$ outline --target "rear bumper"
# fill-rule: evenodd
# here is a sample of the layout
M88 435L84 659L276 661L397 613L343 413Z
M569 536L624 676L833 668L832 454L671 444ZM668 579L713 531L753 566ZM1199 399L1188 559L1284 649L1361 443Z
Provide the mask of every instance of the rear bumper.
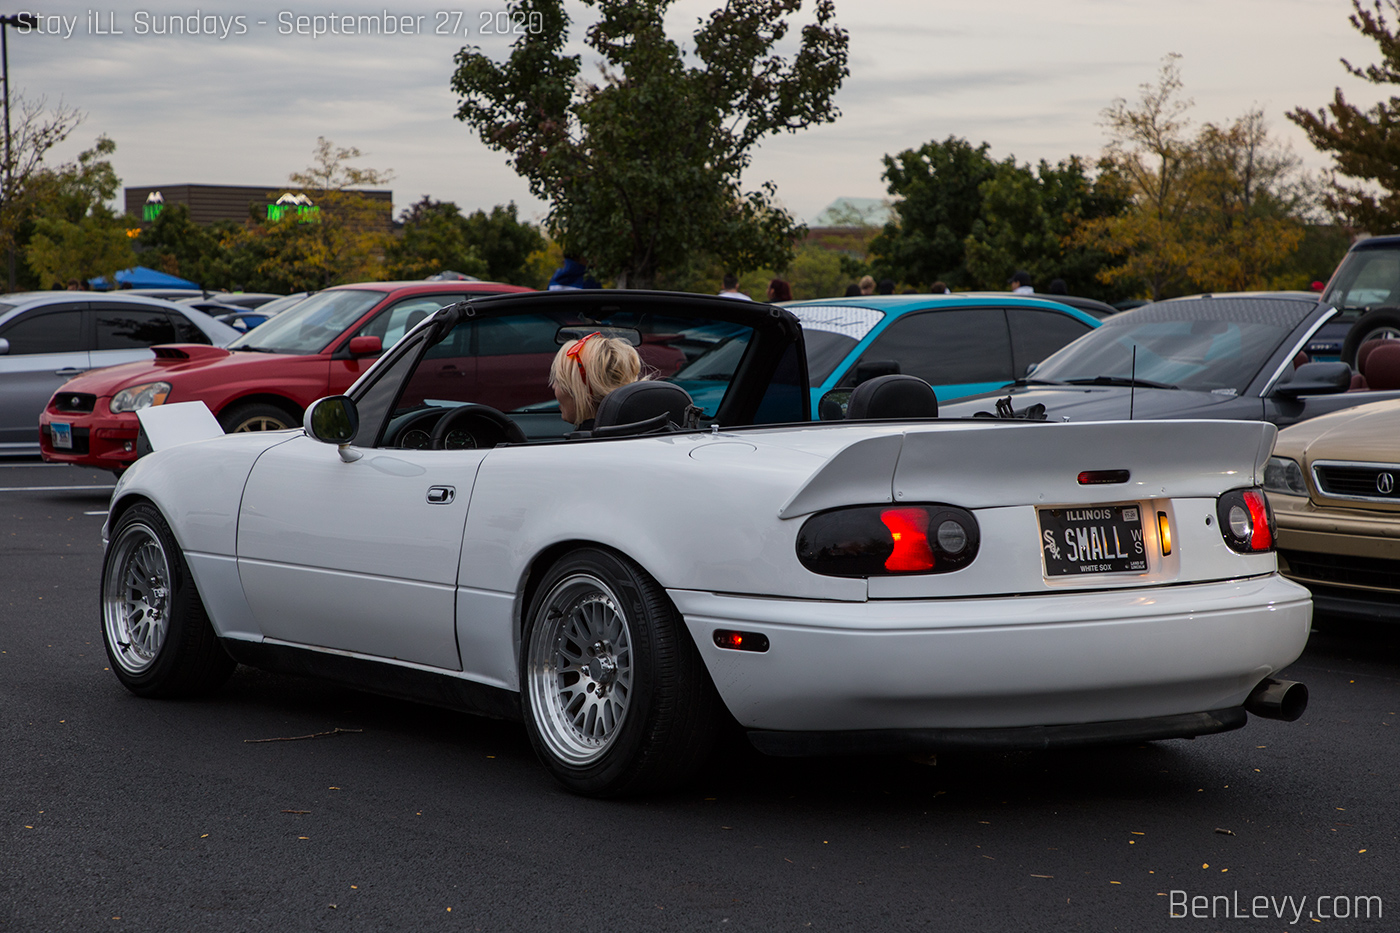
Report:
M986 730L1151 720L1240 707L1255 684L1296 660L1306 643L1313 608L1306 589L1275 575L1215 583L1005 598L930 600L875 600L851 603L734 597L693 591L670 591L730 712L747 728L776 731L841 732L868 730ZM713 643L716 629L737 629L766 635L770 648L762 653L720 649Z
M871 730L840 732L784 732L753 730L747 734L754 747L766 754L783 757L839 755L909 754L922 752L983 750L988 751L1063 749L1093 745L1140 742L1212 734L1242 728L1249 718L1243 706L1206 712L1132 720L1049 726L973 729Z

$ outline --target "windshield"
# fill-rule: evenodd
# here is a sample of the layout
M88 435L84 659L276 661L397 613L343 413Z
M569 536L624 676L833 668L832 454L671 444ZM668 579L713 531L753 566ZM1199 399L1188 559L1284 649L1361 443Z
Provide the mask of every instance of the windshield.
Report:
M302 292L274 299L258 306L254 310L258 313L270 317L288 309L301 302L307 297L308 293Z
M309 297L228 344L230 350L249 350L293 354L319 354L368 310L384 298L384 292L359 289L326 290Z
M1342 312L1340 320L1354 320L1373 307L1390 306L1400 303L1400 246L1388 249L1364 249L1351 252L1346 255L1322 300Z
M1182 389L1242 394L1274 352L1316 306L1313 302L1257 299L1204 299L1162 302L1117 315L1053 355L1033 371L1029 381L1082 384L1124 382L1130 379Z
M799 319L803 329L810 385L819 387L847 356L852 348L877 326L886 314L881 311L863 307L821 304L817 305L790 305L786 307Z

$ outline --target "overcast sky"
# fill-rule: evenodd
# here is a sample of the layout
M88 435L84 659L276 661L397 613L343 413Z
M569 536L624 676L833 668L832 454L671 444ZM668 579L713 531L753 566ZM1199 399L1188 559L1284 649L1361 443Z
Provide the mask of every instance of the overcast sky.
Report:
M515 200L525 217L540 218L545 207L506 165L504 154L489 150L454 116L456 101L448 86L455 51L468 42L503 60L511 46L509 36L480 34L504 4L415 5L394 0L313 0L296 7L254 0L215 6L191 0L116 9L45 3L45 34L9 35L9 70L14 91L75 106L88 116L58 156L69 159L103 133L118 143L114 163L124 185L236 184L277 186L308 163L318 135L364 151L363 166L392 170L395 212L426 194L470 210ZM884 197L881 156L952 135L990 144L993 156L1030 161L1097 154L1105 143L1099 112L1116 97L1136 98L1139 84L1153 80L1163 55L1177 51L1196 121L1226 121L1261 106L1276 132L1314 169L1328 164L1282 115L1295 106L1321 107L1339 84L1353 101L1370 103L1381 95L1344 72L1339 57L1364 64L1377 59L1376 47L1349 26L1350 0L1001 0L993 5L927 0L858 3L837 0L838 22L850 32L850 75L836 99L843 113L836 123L765 141L744 181L749 187L771 178L783 203L800 219L809 220L836 197ZM413 32L389 36L297 35L295 16L385 12L412 19ZM672 37L684 43L698 19L716 3L679 2L668 19ZM189 27L197 11L214 36L160 35L177 16ZM579 35L590 14L581 3L569 3ZM585 54L585 74L597 74Z

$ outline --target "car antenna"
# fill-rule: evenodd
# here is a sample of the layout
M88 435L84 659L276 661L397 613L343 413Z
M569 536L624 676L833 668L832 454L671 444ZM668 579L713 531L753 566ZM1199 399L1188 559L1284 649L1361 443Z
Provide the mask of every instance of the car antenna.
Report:
M1136 380L1135 375L1136 345L1132 345L1132 360L1130 372L1130 421L1133 420L1134 411L1135 389Z

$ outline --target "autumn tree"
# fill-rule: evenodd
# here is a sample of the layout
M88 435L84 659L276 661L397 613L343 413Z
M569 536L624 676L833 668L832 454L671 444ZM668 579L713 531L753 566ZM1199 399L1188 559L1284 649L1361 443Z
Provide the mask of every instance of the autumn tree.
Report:
M350 164L363 154L355 147L338 147L322 136L317 143L311 167L289 174L289 180L311 200L310 211L288 210L279 217L255 218L224 243L232 252L233 273L245 286L289 292L380 278L390 223L389 206L385 201L369 198L361 188L387 183L393 173Z
M1336 174L1361 183L1345 183L1334 176L1324 202L1331 211L1357 228L1379 234L1400 230L1400 97L1392 96L1365 110L1348 102L1341 88L1337 86L1331 103L1315 111L1300 107L1288 112L1287 117L1303 129L1316 149L1332 155ZM1375 0L1369 5L1360 0L1352 0L1353 12L1349 20L1358 31L1378 44L1381 63L1358 68L1345 59L1340 61L1348 73L1376 85L1400 85L1400 33L1391 21L1400 17L1400 0Z
M599 17L584 33L588 45L602 60L597 81L581 76L581 56L565 53L570 27L562 0L519 0L508 5L514 14L540 27L519 37L505 63L494 62L476 46L460 50L451 86L460 97L457 117L471 126L488 146L509 153L513 167L550 206L545 226L570 254L584 257L596 275L633 288L651 288L659 272L681 265L698 253L710 253L731 270L785 265L800 227L775 201L771 182L746 191L740 182L752 149L764 137L834 120L839 114L832 100L847 72L847 33L835 24L833 0L815 0L815 21L802 27L797 50L790 58L776 53L802 0L733 0L701 21L688 51L665 34L664 17L674 0L584 0Z
M1114 258L1098 275L1103 282L1125 288L1139 285L1154 299L1196 291L1258 289L1274 286L1303 237L1301 187L1294 183L1298 162L1285 147L1270 138L1261 111L1252 111L1228 125L1205 124L1199 131L1189 131L1191 100L1183 97L1178 55L1166 56L1155 83L1142 84L1140 98L1132 104L1120 97L1102 112L1111 140L1100 163L1103 171L1117 175L1126 186L1131 205L1124 213L1087 222L1076 233L1077 244L1102 250Z
M390 279L420 279L447 270L483 278L489 275L488 264L468 242L465 220L456 204L424 197L401 213L402 230L387 245L385 251L385 272Z

